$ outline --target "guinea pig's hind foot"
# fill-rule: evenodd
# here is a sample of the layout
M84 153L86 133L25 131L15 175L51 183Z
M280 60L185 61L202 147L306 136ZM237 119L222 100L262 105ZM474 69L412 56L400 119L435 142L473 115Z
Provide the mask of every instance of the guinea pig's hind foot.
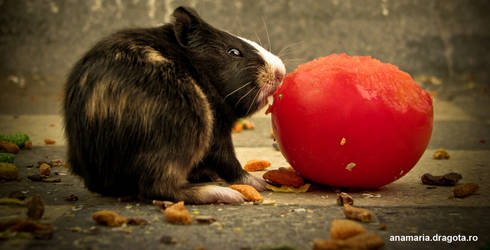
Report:
M233 183L238 184L246 184L254 187L257 191L261 192L266 190L265 186L266 184L265 180L248 173L244 173L246 174L238 180Z
M245 201L244 196L239 192L227 187L223 187L214 185L206 185L199 188L200 196L202 203L240 203Z

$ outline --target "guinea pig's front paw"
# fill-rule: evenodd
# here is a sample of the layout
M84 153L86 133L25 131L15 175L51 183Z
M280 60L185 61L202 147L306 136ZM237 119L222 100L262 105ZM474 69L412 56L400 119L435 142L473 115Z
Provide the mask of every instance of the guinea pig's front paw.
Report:
M248 173L241 178L241 179L235 182L237 184L246 184L254 187L257 191L262 192L260 191L265 191L266 189L265 187L266 183L264 179L260 178Z
M203 203L240 203L245 201L245 197L239 192L230 188L212 185L209 185L202 187L201 192Z

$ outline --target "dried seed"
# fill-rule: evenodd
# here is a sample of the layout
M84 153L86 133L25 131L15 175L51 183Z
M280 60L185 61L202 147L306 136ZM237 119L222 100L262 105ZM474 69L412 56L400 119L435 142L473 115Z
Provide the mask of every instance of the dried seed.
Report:
M18 168L13 164L12 163L0 162L0 180L14 180L18 178L19 172Z
M340 192L342 193L337 193L337 204L341 206L343 206L345 204L353 205L354 202L352 197L348 194L344 192Z
M5 152L10 153L17 154L20 150L19 146L14 143L8 141L2 140L0 140L0 149L3 149Z
M346 141L346 139L347 138L343 137L340 142L341 147L342 146L345 145Z
M102 211L95 212L92 216L92 218L97 224L102 225L114 227L122 226L122 225L127 223L127 219L121 216L117 213L113 211L107 210L100 210Z
M157 206L159 208L163 210L164 210L169 207L175 204L174 202L169 201L165 201L153 200L152 203L153 204Z
M453 191L454 197L461 198L467 197L475 192L479 189L479 185L476 183L467 183L463 185L455 187Z
M321 239L315 239L313 242L313 250L332 250L355 249L378 249L384 246L384 242L382 238L378 235L372 232L365 232L367 233L362 233L354 236L344 240L327 239L329 240Z
M271 166L271 163L269 161L263 160L259 160L253 159L255 160L249 160L245 165L243 168L245 170L250 172L253 171L261 171Z
M49 163L51 166L56 167L61 167L65 165L65 162L61 159L53 159L55 160L51 160Z
M349 171L353 171L352 170L356 165L356 163L352 162L351 162L347 164L345 168L346 169Z
M41 219L44 213L44 203L39 195L34 195L32 196L26 200L26 205L28 209L27 214L28 218L36 220Z
M42 163L39 167L39 175L42 176L50 176L51 174L51 166L45 163Z
M166 220L171 223L176 224L182 224L187 225L192 223L193 219L193 218L185 207L183 201L181 201L167 208L163 211L165 215Z
M452 172L441 176L434 176L428 173L424 174L421 178L422 183L426 185L447 186L454 186L461 178L462 180L462 175L457 173Z
M360 224L356 222L351 220L341 219L334 219L331 224L330 231L330 235L332 239L346 239L361 233L365 233L366 229Z
M253 186L242 184L233 184L235 185L230 185L229 188L233 189L239 192L245 197L247 201L251 201L258 202L263 201L263 197L260 194Z
M47 138L44 139L45 144L52 145L50 144L54 144L57 142L55 140Z
M201 224L210 224L217 221L216 218L215 218L211 216L207 216L201 215L196 217L196 221Z
M450 157L449 153L444 149L441 148L441 149L436 150L433 154L433 158L436 159L449 159Z
M372 221L374 216L372 212L370 210L362 208L353 207L347 204L344 204L343 209L344 214L346 218L358 220L364 222L370 222Z

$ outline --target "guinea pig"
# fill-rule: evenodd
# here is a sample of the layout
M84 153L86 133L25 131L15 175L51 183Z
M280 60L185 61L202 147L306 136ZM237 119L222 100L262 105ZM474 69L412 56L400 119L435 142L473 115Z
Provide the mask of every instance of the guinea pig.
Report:
M243 170L236 156L232 142L231 129L238 119L250 115L267 104L267 99L280 85L285 74L285 66L279 58L253 42L213 27L200 18L194 9L179 6L173 13L174 21L159 27L130 29L117 32L95 44L74 66L67 79L63 104L65 132L68 145L68 156L72 172L81 177L89 190L108 196L137 196L149 199L161 199L187 202L196 204L221 202L226 203L243 202L244 198L238 191L211 182L217 180L251 185L260 191L264 190L265 182Z

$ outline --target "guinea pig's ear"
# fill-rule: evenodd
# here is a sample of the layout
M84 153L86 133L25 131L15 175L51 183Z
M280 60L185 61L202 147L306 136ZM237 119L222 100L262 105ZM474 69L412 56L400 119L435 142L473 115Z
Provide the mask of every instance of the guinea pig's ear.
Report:
M196 31L202 22L202 20L194 9L187 7L179 7L173 11L173 16L175 17L174 30L175 35L180 45L184 47L188 46Z

